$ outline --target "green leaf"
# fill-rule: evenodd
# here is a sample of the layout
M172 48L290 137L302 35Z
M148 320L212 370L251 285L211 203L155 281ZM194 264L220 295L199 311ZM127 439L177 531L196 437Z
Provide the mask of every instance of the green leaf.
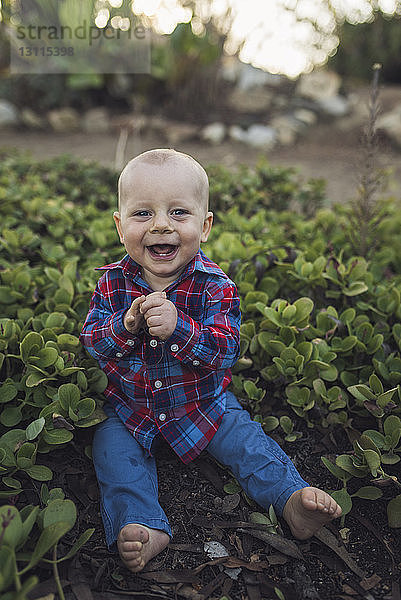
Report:
M279 420L277 417L273 416L267 416L263 421L263 428L266 433L270 432L277 428L279 424Z
M43 527L45 528L52 524L59 522L69 523L71 529L74 525L76 521L77 513L75 505L71 500L56 499L50 502L43 512Z
M313 301L307 297L302 297L295 301L293 305L296 307L296 311L295 322L298 324L305 320L309 316L313 309L314 305Z
M378 498L382 497L383 493L382 491L377 488L373 486L366 486L359 488L359 490L353 494L352 493L352 497L357 497L365 499L374 500L378 499Z
M376 477L377 475L377 470L379 469L381 461L380 456L373 450L368 449L363 451L363 453L367 463L373 476Z
M367 291L368 287L364 282L360 281L355 281L350 284L348 288L343 288L343 293L347 296L352 297L363 293Z
M41 534L32 553L31 558L28 564L20 573L22 574L28 571L38 563L43 557L70 529L69 523L55 522L44 529Z
M343 489L331 492L329 493L333 498L340 506L342 510L342 516L344 516L350 512L352 508L352 499L350 495L346 489L342 488Z
M29 363L39 367L39 368L44 369L48 368L50 366L54 365L57 360L59 355L57 350L53 348L49 347L45 347L37 352L37 356L31 356L29 359Z
M269 526L273 524L272 523L269 517L268 517L262 513L258 512L252 512L250 515L250 522L253 523L267 525Z
M70 406L74 409L80 399L81 394L79 389L77 385L71 383L67 383L60 386L58 393L58 397L61 405L63 409L67 411Z
M12 406L8 406L3 409L0 415L0 422L5 426L10 428L16 425L21 422L22 418L22 412L19 406L16 407Z
M20 345L21 359L26 363L31 355L33 355L44 347L44 342L43 338L39 333L35 332L29 332L22 341Z
M1 567L0 572L0 592L6 591L10 586L14 580L16 563L14 552L12 548L7 546L4 543L0 548L0 563ZM6 598L3 595L2 598Z
M91 528L83 532L73 545L65 556L57 560L58 563L63 561L68 560L74 556L84 544L88 541L95 531L95 528Z
M400 439L401 435L401 420L398 416L394 415L389 415L384 422L384 429L385 435L391 439L391 447L394 448L396 447Z
M388 520L389 526L393 528L397 528L401 527L401 495L398 495L389 502L387 506L387 510Z
M242 489L238 482L236 480L232 480L232 481L224 485L223 490L228 494L234 494L240 492Z
M45 419L42 417L37 419L28 425L26 429L26 439L28 440L32 440L34 439L40 434L44 427L45 423Z
M384 391L383 386L380 380L377 376L377 375L373 373L370 377L369 380L369 384L374 394L378 395L383 394Z
M345 481L349 480L351 476L350 473L343 469L339 466L335 464L334 464L329 460L326 457L322 456L321 459L323 463L330 472L336 477L341 480Z
M5 381L3 385L0 387L0 403L7 403L11 401L16 397L18 393L18 389L14 382L10 379L6 381Z
M35 387L39 385L41 383L49 379L49 377L45 375L41 374L37 372L33 372L27 377L26 382L25 381L27 387Z
M72 440L73 436L72 432L64 428L56 429L47 429L45 428L42 435L42 439L48 444L54 445L59 444L64 444Z
M33 479L39 481L48 481L52 479L53 475L51 469L46 466L42 465L34 465L30 467L23 470Z
M358 384L358 385L351 386L346 389L353 395L353 396L359 400L363 401L370 400L375 400L376 398L375 394L368 388L368 386L362 384Z
M2 539L2 544L14 549L18 545L23 534L23 529L21 517L18 509L14 506L8 505L0 506L0 522L2 525L2 531L4 531Z

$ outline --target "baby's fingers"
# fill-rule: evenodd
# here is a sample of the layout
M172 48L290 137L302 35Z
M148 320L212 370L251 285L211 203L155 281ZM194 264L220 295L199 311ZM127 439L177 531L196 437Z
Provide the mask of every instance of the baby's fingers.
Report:
M131 305L130 309L132 313L137 314L138 314L142 311L140 311L140 307L144 300L145 300L145 296L144 295L140 295L142 296L135 298Z
M141 304L140 308L140 312L143 314L147 312L150 309L155 307L162 306L166 300L166 292L155 292L150 294L149 294Z

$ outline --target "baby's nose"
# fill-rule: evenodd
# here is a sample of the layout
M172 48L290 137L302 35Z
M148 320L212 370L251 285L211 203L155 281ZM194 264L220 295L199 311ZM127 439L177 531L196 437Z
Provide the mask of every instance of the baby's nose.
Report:
M162 214L155 214L153 218L151 223L150 230L152 232L158 233L162 232L163 233L173 231L173 228L169 219L168 215Z

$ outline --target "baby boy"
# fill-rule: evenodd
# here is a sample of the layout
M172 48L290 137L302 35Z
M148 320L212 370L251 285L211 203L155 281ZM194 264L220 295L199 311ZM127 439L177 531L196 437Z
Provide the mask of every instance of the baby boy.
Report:
M190 156L169 149L157 149L140 154L126 165L119 178L119 206L114 218L120 239L127 253L121 261L101 267L104 272L96 286L81 336L83 343L108 376L106 412L109 418L98 426L94 436L93 458L101 496L101 509L108 547L117 545L121 558L132 572L141 571L148 561L168 545L172 532L166 516L158 501L157 473L153 450L162 437L184 463L189 463L204 450L228 467L248 495L267 510L271 503L298 539L307 539L327 522L341 515L341 507L323 490L308 486L285 453L244 410L228 388L231 378L230 369L238 359L240 316L238 293L234 284L200 249L201 242L207 242L214 216L208 209L208 178L203 168Z

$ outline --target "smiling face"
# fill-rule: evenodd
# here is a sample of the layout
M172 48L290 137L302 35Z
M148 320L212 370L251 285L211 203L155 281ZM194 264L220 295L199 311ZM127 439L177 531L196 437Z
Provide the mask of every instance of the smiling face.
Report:
M175 281L199 250L201 242L206 242L211 228L213 217L212 213L207 211L207 178L199 164L185 155L167 151L167 159L162 162L158 159L157 150L152 156L157 160L148 162L145 154L129 162L119 179L120 211L113 214L120 239L131 258L142 267L142 275L153 290L162 290Z

